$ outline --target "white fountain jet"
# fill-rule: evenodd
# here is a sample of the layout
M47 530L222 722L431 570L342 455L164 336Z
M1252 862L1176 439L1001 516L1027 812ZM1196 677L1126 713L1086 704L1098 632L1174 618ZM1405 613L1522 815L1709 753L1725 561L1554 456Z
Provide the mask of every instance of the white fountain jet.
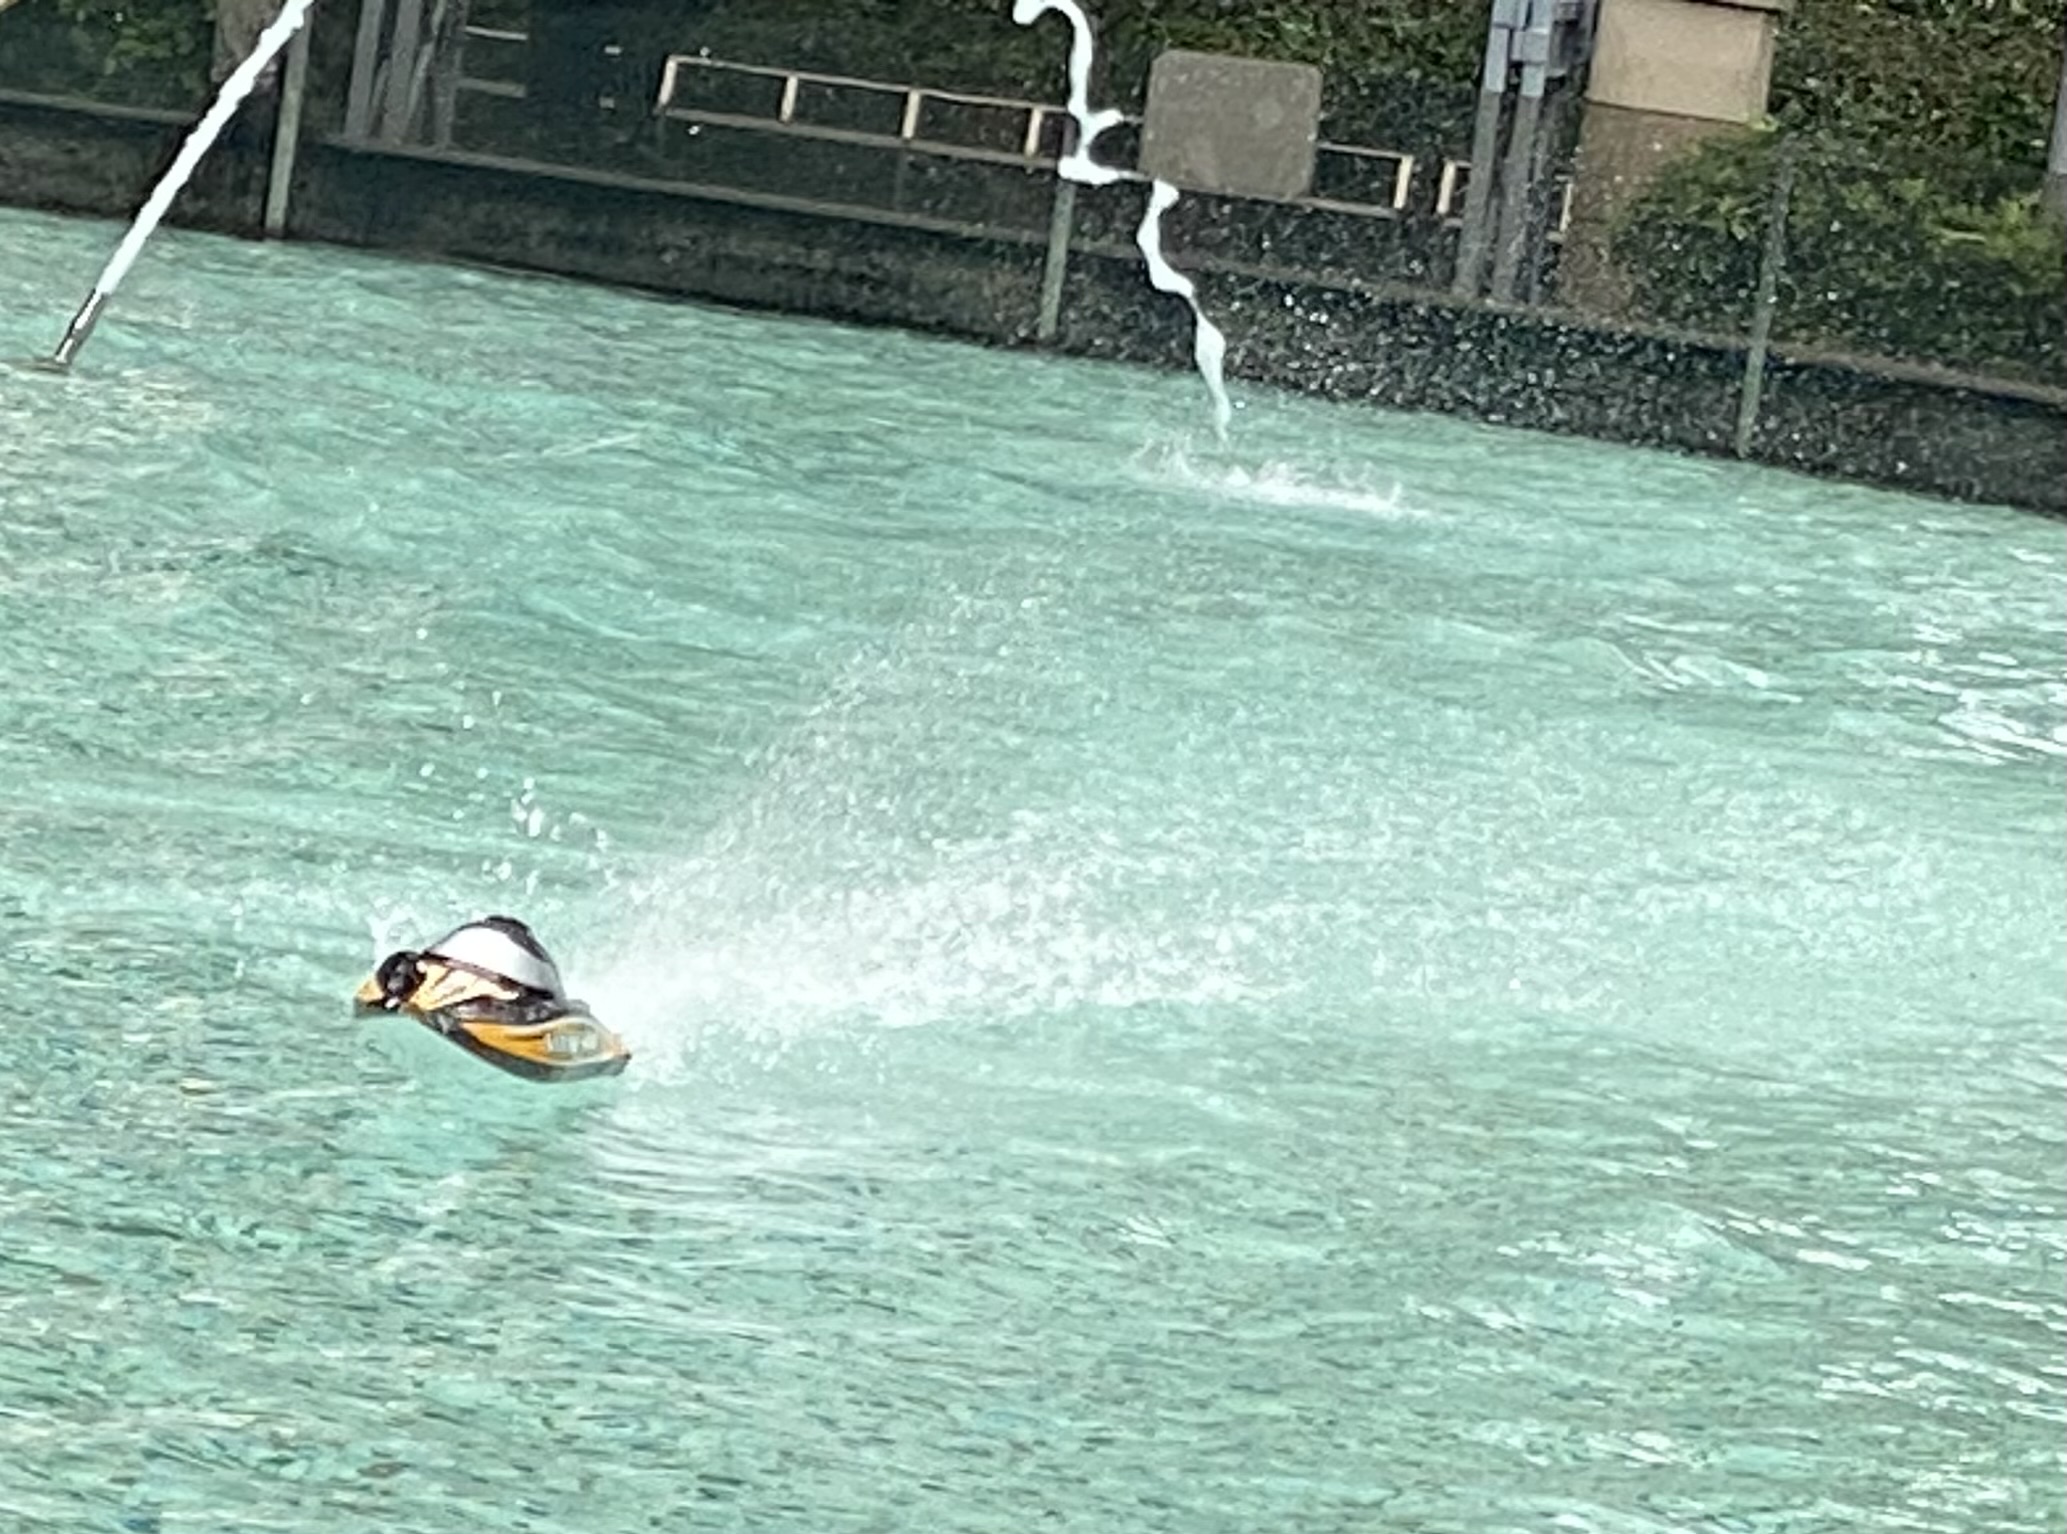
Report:
M58 369L67 369L97 323L102 312L150 236L232 116L254 88L259 77L303 23L314 0L286 0L278 14L261 35L251 54L225 79L209 109L181 146L171 166L158 182L69 325L49 364Z
M1224 381L1225 336L1205 315L1192 281L1169 265L1161 249L1161 219L1180 197L1170 182L1100 163L1091 154L1094 139L1123 120L1123 114L1113 109L1094 111L1089 106L1089 78L1094 58L1095 42L1091 22L1076 0L1014 0L1012 14L1016 24L1029 25L1051 10L1061 13L1074 29L1068 68L1070 83L1068 109L1078 128L1076 145L1057 163L1060 176L1083 185L1098 186L1123 181L1150 181L1150 199L1136 237L1152 287L1184 298L1195 319L1194 361L1213 399L1215 432L1224 442L1233 412Z

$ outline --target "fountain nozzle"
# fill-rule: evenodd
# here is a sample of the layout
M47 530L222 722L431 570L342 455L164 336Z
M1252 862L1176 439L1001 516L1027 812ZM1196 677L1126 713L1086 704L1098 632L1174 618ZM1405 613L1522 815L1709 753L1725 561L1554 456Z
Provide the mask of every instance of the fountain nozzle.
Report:
M61 341L49 360L49 367L59 371L68 371L73 360L95 327L106 305L109 294L97 286L88 296L69 324Z

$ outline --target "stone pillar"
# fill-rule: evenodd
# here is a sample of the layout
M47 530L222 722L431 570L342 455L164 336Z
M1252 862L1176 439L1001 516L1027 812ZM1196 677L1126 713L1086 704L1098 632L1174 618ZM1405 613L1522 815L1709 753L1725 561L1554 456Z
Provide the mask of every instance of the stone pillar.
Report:
M1618 218L1664 166L1712 136L1749 127L1765 115L1778 22L1793 0L1602 0L1575 165L1571 219L1560 264L1559 299L1564 304L1611 314L1621 307L1626 285L1613 267L1608 248Z

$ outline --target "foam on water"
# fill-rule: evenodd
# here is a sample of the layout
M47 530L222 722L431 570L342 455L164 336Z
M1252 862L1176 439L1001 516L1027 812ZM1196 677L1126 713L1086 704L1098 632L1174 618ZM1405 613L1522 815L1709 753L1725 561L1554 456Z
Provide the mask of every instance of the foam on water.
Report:
M1403 486L1395 479L1379 490L1372 482L1374 476L1340 471L1326 473L1290 460L1267 460L1254 465L1200 461L1182 447L1165 447L1136 456L1135 471L1147 482L1248 504L1296 509L1337 510L1383 519L1423 518L1428 514L1406 503Z

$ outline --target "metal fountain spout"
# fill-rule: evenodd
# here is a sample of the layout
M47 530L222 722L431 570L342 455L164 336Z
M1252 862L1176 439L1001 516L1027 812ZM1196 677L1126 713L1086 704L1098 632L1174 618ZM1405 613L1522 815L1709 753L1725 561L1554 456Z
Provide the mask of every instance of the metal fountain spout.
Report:
M47 365L53 371L67 371L93 330L110 298L177 195L191 178L200 161L266 69L305 21L314 0L285 0L274 20L265 28L253 50L224 81L211 106L181 146L173 162L155 186L70 324Z

